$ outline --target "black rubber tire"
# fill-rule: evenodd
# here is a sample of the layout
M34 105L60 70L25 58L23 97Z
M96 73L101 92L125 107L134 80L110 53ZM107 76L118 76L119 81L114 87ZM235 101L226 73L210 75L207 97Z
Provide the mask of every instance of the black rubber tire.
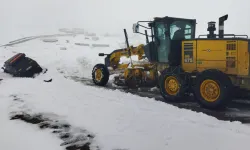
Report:
M109 76L110 76L108 68L103 64L97 64L93 67L92 74L92 79L94 83L95 84L99 86L105 86L107 84L109 80ZM98 82L95 78L95 72L97 69L101 69L102 73L102 75L103 75L101 80L99 81Z
M194 88L194 94L195 98L200 105L205 108L212 109L221 109L226 107L231 101L233 96L232 95L233 84L228 76L222 72L218 70L207 70L202 72L197 76ZM219 86L220 90L220 94L219 98L215 101L213 102L209 102L207 101L201 96L200 87L203 81L209 79L215 81Z
M188 89L187 83L185 79L185 73L184 75L182 70L181 72L175 71L170 71L170 69L166 69L168 70L163 71L159 79L160 91L161 94L165 101L170 102L179 102L184 99L182 98L184 97L186 92ZM169 76L175 77L179 83L179 90L177 94L175 95L170 95L165 89L165 81Z

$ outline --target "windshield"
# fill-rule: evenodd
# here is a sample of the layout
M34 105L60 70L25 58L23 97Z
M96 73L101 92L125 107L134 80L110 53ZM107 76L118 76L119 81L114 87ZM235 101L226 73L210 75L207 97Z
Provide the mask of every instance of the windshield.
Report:
M177 21L173 22L170 26L170 36L171 40L176 40L191 39L192 37L193 28L191 24L189 22L185 21Z

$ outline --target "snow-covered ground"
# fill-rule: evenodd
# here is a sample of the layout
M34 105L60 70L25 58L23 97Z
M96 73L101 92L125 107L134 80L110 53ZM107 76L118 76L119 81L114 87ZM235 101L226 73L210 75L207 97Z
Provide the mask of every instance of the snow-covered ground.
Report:
M0 78L4 79L0 83L0 95L1 99L0 104L0 116L1 120L0 137L0 149L7 150L23 149L28 150L40 149L43 150L51 150L64 149L59 145L63 142L48 130L39 130L38 126L27 124L17 120L9 120L9 116L14 112L18 113L23 111L30 114L40 113L51 117L56 116L61 120L68 122L71 126L85 130L95 135L91 145L97 145L102 150L116 150L120 149L133 150L161 150L165 149L178 150L184 149L201 150L224 150L247 149L250 145L249 141L250 137L250 128L238 122L232 122L220 121L204 114L182 109L148 98L144 98L130 94L124 93L117 90L111 90L95 87L91 87L64 77L71 76L76 76L90 78L92 67L97 63L103 62L103 57L98 56L98 52L103 52L108 53L124 45L124 39L115 37L99 37L100 39L96 41L90 39L86 39L82 34L77 36L58 37L58 42L43 42L43 39L38 39L9 47L0 47L0 64L3 64L5 60L19 52L25 53L29 57L33 58L43 67L48 68L48 73L40 75L36 79L13 78L1 71ZM75 43L96 44L109 44L109 47L94 47L75 45ZM49 79L52 78L53 82L47 83L43 82L44 79ZM144 40L143 38L134 43L135 45ZM18 102L12 95L19 99Z

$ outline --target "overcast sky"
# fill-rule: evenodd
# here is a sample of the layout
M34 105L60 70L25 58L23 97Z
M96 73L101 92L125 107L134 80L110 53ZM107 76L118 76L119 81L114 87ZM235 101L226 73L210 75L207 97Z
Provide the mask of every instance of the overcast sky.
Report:
M103 33L107 32L114 33L123 33L123 28L127 28L130 34L133 23L139 20L149 20L156 16L160 17L167 16L184 17L193 19L197 19L197 34L202 33L206 33L207 22L213 20L217 22L219 17L225 14L229 14L228 20L225 24L225 33L250 34L250 0L179 0L181 1L173 0L0 0L1 2L0 8L1 28L1 41L5 36L6 39L21 36L27 36L35 34L48 33L56 33L58 28L84 28L89 30Z

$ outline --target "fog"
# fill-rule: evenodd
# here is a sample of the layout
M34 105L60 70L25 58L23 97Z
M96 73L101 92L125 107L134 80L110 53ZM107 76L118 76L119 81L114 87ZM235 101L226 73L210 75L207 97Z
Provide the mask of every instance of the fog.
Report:
M32 35L57 33L59 28L82 28L99 33L123 33L124 28L128 29L128 33L132 35L132 24L139 20L151 20L156 16L161 17L165 16L182 17L193 19L197 19L197 34L202 34L206 33L207 21L214 21L218 22L218 17L226 14L230 15L228 19L225 23L225 33L245 34L250 35L250 1L246 0L239 0L235 1L231 0L211 0L207 1L203 0L184 0L180 1L168 0L155 0L151 1L143 0L1 0L0 12L1 24L0 32L1 30L0 43L1 43L18 38Z

